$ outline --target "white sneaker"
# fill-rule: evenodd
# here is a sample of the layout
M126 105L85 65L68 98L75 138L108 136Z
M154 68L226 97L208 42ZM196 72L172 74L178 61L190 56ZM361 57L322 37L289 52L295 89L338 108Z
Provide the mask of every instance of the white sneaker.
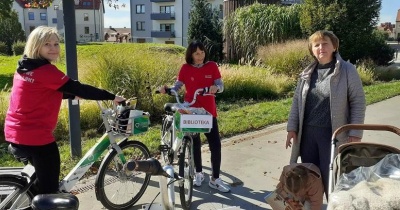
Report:
M219 190L221 192L229 192L230 190L230 188L219 178L214 181L213 182L211 178L210 177L209 185L211 188Z
M204 173L202 172L196 172L194 178L194 185L198 187L200 187L205 178L204 177Z

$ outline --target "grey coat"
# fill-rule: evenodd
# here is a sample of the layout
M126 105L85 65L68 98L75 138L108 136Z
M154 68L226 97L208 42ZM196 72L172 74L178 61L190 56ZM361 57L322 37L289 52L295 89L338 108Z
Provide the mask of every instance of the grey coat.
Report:
M361 80L354 65L343 60L337 52L335 68L330 79L330 103L331 115L332 131L334 131L341 126L347 124L363 124L364 122L366 106L365 96ZM311 75L315 68L318 62L315 62L310 65L301 73L294 95L287 126L287 131L295 131L297 134L297 142L292 144L292 149L290 163L296 163L298 158L300 155L300 146L303 124L306 97L309 89ZM350 130L350 131L337 135L338 142L337 146L344 143L347 139L348 136L362 137L363 132L358 130Z

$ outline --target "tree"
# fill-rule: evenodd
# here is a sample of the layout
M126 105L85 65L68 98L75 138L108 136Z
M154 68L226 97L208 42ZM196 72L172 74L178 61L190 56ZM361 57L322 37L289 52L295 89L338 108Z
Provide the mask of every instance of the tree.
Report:
M340 46L339 51L344 59L349 60L354 63L358 60L374 57L370 52L370 48L377 43L371 39L375 38L377 36L373 36L373 31L377 23L381 6L381 0L309 0L305 0L303 9L301 13L301 25L303 32L309 35L315 32L315 31L324 29L333 31L337 35L340 40Z
M192 0L192 9L190 12L190 17L188 29L188 38L189 44L191 41L198 40L203 42L206 48L209 59L218 62L223 59L223 43L222 24L219 19L219 15L220 11L216 9L213 10L211 5L205 0Z
M1 0L0 3L0 18L3 17L9 17L11 11L12 5L12 4L14 0Z
M10 13L9 17L0 17L0 42L4 42L7 45L8 49L8 54L10 55L14 54L12 52L12 46L15 42L20 41L25 41L25 35L21 25L18 20L18 14L14 11L10 12Z

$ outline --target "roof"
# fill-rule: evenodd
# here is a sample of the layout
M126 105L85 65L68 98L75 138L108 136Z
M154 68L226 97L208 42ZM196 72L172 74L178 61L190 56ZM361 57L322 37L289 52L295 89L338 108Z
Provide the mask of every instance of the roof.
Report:
M397 13L397 15L396 22L400 22L400 8Z
M80 0L78 5L75 5L75 9L92 9L99 10L101 4L101 0ZM32 1L30 0L15 0L22 8L26 8L30 6L26 6ZM40 7L38 8L46 8L52 5L44 5L36 4ZM93 2L95 2L94 8L93 6Z
M112 27L108 28L104 28L104 33L108 33L111 34L115 33L126 34L131 33L131 28L115 28Z

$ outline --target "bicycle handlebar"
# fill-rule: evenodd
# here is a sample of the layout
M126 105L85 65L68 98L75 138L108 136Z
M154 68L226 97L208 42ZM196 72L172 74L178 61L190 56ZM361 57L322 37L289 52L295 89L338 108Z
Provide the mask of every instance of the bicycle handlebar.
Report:
M175 96L177 103L181 106L185 107L185 108L189 107L195 103L198 95L207 96L211 96L215 97L215 95L210 93L209 92L210 88L208 87L204 87L206 88L201 88L197 89L194 93L193 100L190 102L180 102L178 92L171 88L165 88L165 91L168 95ZM158 94L161 92L157 90L155 93Z

